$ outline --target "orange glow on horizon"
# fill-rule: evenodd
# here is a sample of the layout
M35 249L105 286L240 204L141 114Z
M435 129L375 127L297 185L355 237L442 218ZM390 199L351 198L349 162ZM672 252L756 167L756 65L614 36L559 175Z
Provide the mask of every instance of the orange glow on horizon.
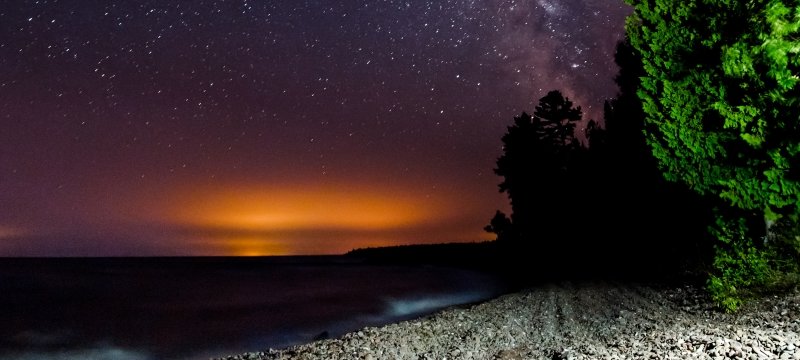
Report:
M0 225L0 239L2 239L16 237L23 235L25 233L20 229L15 227L9 226Z
M285 245L271 239L254 236L245 236L243 237L238 237L222 239L215 242L217 246L222 247L221 251L228 256L266 256L287 255L291 254L290 250Z
M372 239L355 236L347 240L331 241L327 240L317 241L313 240L304 241L290 237L286 238L272 238L255 235L251 236L243 236L223 236L206 238L201 241L194 241L195 245L217 255L232 256L283 256L316 254L317 255L340 255L357 248L388 246L396 245L396 240L389 239Z
M431 200L414 194L389 192L385 193L372 192L362 189L356 190L350 189L344 190L325 188L253 189L227 189L211 193L200 191L190 194L173 206L168 217L179 224L205 228L245 231L263 231L313 229L381 230L403 228L433 221L442 207Z
M158 205L149 207L160 211L150 212L145 222L155 222L177 227L174 239L187 246L192 254L235 256L268 256L326 254L341 254L357 248L411 244L481 241L487 237L480 228L473 227L462 215L470 209L469 199L442 190L434 194L414 189L395 187L382 187L369 184L283 185L246 185L231 183L212 187L204 186L189 186L158 199Z

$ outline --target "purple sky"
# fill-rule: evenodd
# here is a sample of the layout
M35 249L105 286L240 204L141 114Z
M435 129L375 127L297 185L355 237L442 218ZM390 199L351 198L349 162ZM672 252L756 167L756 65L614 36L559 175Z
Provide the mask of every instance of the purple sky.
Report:
M515 115L528 110L549 90L559 89L584 109L584 118L600 118L603 101L615 95L613 54L630 8L621 1L538 0L534 1L489 0L397 1L96 1L10 1L0 11L0 256L241 255L340 253L354 247L491 239L481 230L497 209L508 210L507 198L496 190L500 179L491 172L501 151L500 138Z

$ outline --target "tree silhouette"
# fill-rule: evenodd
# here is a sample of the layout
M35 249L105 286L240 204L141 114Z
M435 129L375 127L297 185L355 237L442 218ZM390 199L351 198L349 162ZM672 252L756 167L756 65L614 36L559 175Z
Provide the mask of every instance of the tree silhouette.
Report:
M605 238L604 247L594 251L619 265L619 272L635 270L641 272L661 271L665 276L686 268L697 268L709 259L710 251L704 232L711 220L710 203L691 191L685 185L669 182L663 178L645 137L645 115L641 101L637 95L641 87L640 78L645 74L640 56L627 38L617 45L615 60L621 72L614 78L620 90L616 98L604 103L604 129L590 123L587 127L586 133L589 144L588 177L602 190L593 193L586 210L594 214L594 238ZM619 208L623 211L610 211Z
M504 179L499 185L500 191L508 194L512 206L511 223L515 245L531 248L535 246L542 252L554 252L550 246L556 233L563 233L563 227L574 202L571 189L574 184L570 179L570 162L581 146L574 133L575 126L581 119L581 108L573 106L572 102L558 91L551 91L541 99L532 116L526 113L514 118L514 124L508 127L508 132L502 137L503 147L503 154L497 161L495 173ZM542 240L534 244L533 239L537 237Z
M509 241L513 236L513 231L511 221L506 215L506 214L498 210L495 215L491 220L489 225L488 225L483 229L487 232L496 234L496 239L498 243L505 243Z
M621 71L615 80L621 90L616 98L605 103L605 127L591 120L583 130L590 147L581 146L575 135L576 124L581 118L581 111L558 91L552 91L542 98L533 116L524 113L516 118L502 139L504 152L497 162L496 173L504 178L499 190L508 194L512 207L511 219L498 211L485 230L497 234L502 255L511 265L512 276L519 277L536 270L534 277L613 276L632 277L673 276L688 266L695 266L704 255L701 235L709 222L709 206L683 185L667 182L662 176L646 142L643 129L645 116L637 92L640 88L639 78L644 73L639 55L628 42L618 44L616 59Z
M540 99L539 105L535 107L534 116L540 119L543 126L543 138L552 149L558 153L565 153L572 149L581 146L574 135L576 123L581 120L581 107L573 108L572 103L569 99L564 97L559 91L549 91L547 95Z

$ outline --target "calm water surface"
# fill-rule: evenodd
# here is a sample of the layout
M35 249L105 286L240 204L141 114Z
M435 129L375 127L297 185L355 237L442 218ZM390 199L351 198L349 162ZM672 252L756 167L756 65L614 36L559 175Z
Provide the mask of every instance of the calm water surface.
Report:
M120 258L98 259L0 259L0 359L125 359L138 360L161 359L206 359L210 357L308 342L324 332L333 337L366 326L374 326L422 315L448 306L484 300L500 294L504 288L495 276L475 271L424 266L390 266L370 265L343 257L276 257L272 258Z

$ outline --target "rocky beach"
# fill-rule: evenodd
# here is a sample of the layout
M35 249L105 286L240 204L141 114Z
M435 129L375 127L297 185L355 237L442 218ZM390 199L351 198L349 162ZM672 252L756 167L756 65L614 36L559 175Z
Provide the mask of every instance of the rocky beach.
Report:
M288 359L631 359L800 359L800 291L770 296L748 303L737 314L726 314L715 310L701 288L694 286L637 285L612 283L566 283L538 286L483 303L466 307L453 307L427 317L349 333L337 339L328 339L289 348L229 356L224 360Z

